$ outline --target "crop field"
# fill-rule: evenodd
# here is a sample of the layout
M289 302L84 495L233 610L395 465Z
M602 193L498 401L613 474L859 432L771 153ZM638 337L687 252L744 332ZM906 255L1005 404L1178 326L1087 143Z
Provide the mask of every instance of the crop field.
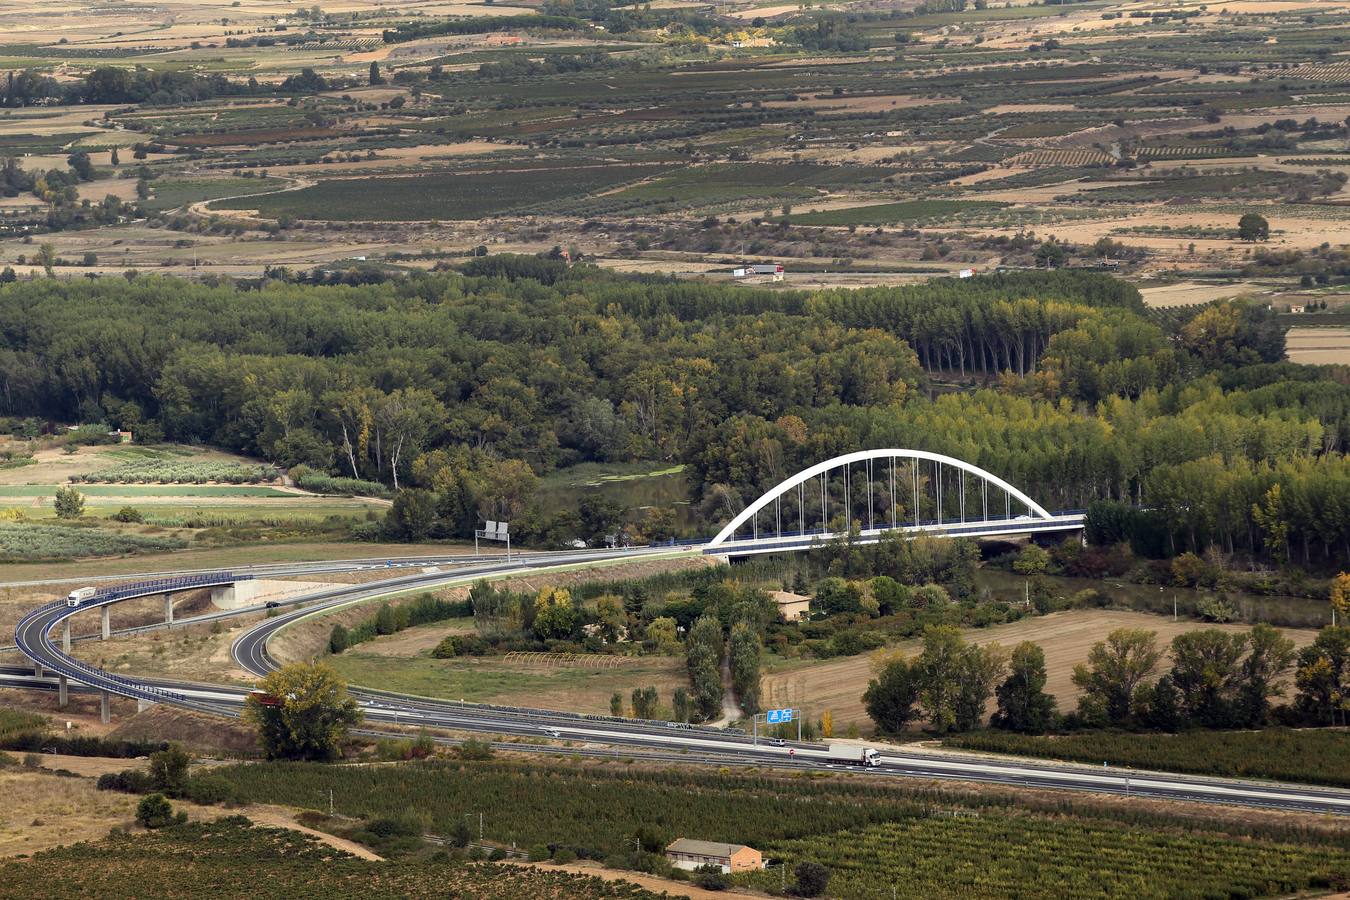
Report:
M1000 817L980 815L933 816L775 843L771 849L792 864L810 858L831 869L831 894L843 898L899 897L967 896L974 897L1039 896L1086 898L1123 893L1140 898L1189 898L1280 895L1331 883L1342 863L1325 860L1317 851L1292 845L1254 848L1234 860L1232 842L1203 836L1161 835L1123 826L1108 826L1034 817ZM771 872L742 876L744 882L767 890L774 885Z
M285 829L257 827L241 815L145 833L117 834L95 843L83 843L44 852L36 857L37 865L27 860L0 866L0 898L44 896L53 898L165 896L269 899L303 896L356 896L378 898L442 895L450 884L456 893L484 900L654 900L658 895L633 884L574 873L486 863L409 861L398 863L362 860L327 846L316 837ZM114 794L111 799L130 807L134 798ZM249 877L240 878L240 860L248 860Z
M1201 730L1176 734L1147 734L1091 732L1052 736L1031 736L1005 732L975 733L945 737L943 745L979 751L1109 764L1134 768L1189 772L1226 777L1258 778L1346 787L1350 785L1350 772L1344 763L1350 750L1350 733L1323 729L1270 730L1229 732Z
M221 177L217 178L166 178L157 180L153 186L153 195L146 205L153 210L169 210L192 203L225 197L247 195L274 190L287 184L283 179L268 178Z
M231 484L244 484L274 481L278 474L273 467L223 462L205 462L168 458L125 462L84 475L71 476L71 482L91 484L147 484L152 483L169 484L174 483L203 484L209 482L219 482Z
M608 189L653 174L656 170L645 167L597 167L555 170L335 180L297 191L223 202L216 205L223 209L256 209L264 215L290 214L301 218L402 220L470 219L516 212L527 212L540 204Z
M1296 327L1290 329L1286 338L1289 357L1292 361L1312 365L1341 364L1350 364L1350 328L1336 327Z
M318 809L332 790L339 813L350 816L390 815L414 808L428 817L431 831L445 833L465 814L485 807L485 837L526 846L553 842L603 856L619 852L640 823L670 835L700 834L704 839L743 842L787 860L789 867L806 858L824 862L833 872L829 895L847 900L889 896L892 884L909 896L1007 896L1020 883L1020 896L1041 897L1040 886L1054 887L1053 897L1099 897L1115 884L1128 883L1132 897L1275 896L1329 884L1350 862L1342 837L1251 821L1226 821L1222 813L1191 821L1160 809L1126 811L1099 801L1022 794L1022 810L1009 808L997 792L833 775L810 780L769 773L723 774L686 768L676 771L611 763L570 766L490 762L472 764L433 762L354 767L289 764L238 766L221 771L245 797ZM780 872L743 875L744 881L764 889L778 888Z
M0 522L0 561L10 561L46 558L65 558L118 555L179 549L187 545L177 537L146 535L104 529Z
M793 223L801 225L845 226L853 225L873 226L946 219L962 213L1005 208L1008 204L994 201L940 200L920 200L800 214L790 217Z
M1114 161L1110 155L1100 150L1074 149L1039 149L1025 152L1008 158L1005 162L1010 166L1055 167L1079 167L1108 165Z
M736 256L784 261L821 272L820 287L851 285L851 272L870 271L889 284L932 249L918 228L940 228L945 262L1034 266L1034 246L990 244L1022 231L1060 240L1070 265L1093 265L1092 244L1126 217L1182 203L1230 222L1256 206L1314 224L1308 229L1281 228L1282 250L1350 243L1337 186L1318 169L1339 170L1350 106L1344 64L1325 54L1350 13L1342 2L1307 6L1245 0L1184 10L1143 10L1122 0L934 12L934 3L879 11L854 0L827 7L657 5L610 20L610 12L418 2L396 11L360 0L331 16L299 10L281 31L271 11L246 2L223 20L202 7L168 13L106 12L91 20L70 0L59 1L39 38L16 0L0 0L0 54L9 70L56 74L68 89L98 66L123 66L196 81L186 87L78 97L78 103L14 103L0 115L0 157L13 153L34 174L64 167L72 149L91 148L94 175L77 193L95 205L111 194L128 206L52 234L64 277L83 274L86 251L101 275L132 268L225 278L256 277L267 267L350 266L422 253L453 259L485 248L544 253L556 246L642 272L730 265ZM1182 243L1136 238L1121 270L1130 275L1237 269L1250 262L1236 243L1192 252ZM25 236L48 227L44 201L21 189L0 201L0 263L23 275L36 271ZM946 205L989 198L1013 205L997 217ZM867 227L866 238L813 231L825 224ZM1087 177L1107 184L1054 185Z
M610 697L617 690L626 700L634 687L656 686L664 706L669 707L674 688L688 686L683 659L651 657L624 661L624 665L603 668L559 666L543 668L530 659L473 658L435 659L424 649L411 656L392 656L381 647L360 645L328 660L350 683L432 697L509 705L524 705L597 714L608 713ZM426 626L412 631L450 633L445 626Z
M1041 645L1045 651L1048 677L1046 691L1055 696L1062 712L1073 710L1079 692L1070 679L1073 666L1085 660L1091 646L1117 627L1141 628L1156 631L1161 645L1180 632L1206 626L1196 622L1172 622L1170 618L1126 611L1071 610L1025 619L1013 623L965 631L966 640L981 644L997 642L1009 647L1026 639ZM787 660L772 666L763 683L762 694L771 702L802 706L816 717L829 708L837 728L853 723L864 729L872 727L860 700L873 674L870 654L815 662ZM1312 641L1315 632L1310 629L1284 629L1285 634L1301 646ZM907 641L890 648L911 656L919 651L919 641ZM1244 630L1245 626L1216 626Z

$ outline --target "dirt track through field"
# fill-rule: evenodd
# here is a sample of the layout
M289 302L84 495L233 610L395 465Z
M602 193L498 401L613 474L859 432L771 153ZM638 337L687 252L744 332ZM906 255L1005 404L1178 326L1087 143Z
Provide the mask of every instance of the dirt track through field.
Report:
M1166 647L1177 634L1203 627L1215 627L1230 631L1248 631L1249 625L1211 625L1190 621L1173 622L1168 618L1128 611L1072 610L982 629L968 629L963 632L968 641L980 645L997 642L1009 649L1025 639L1040 644L1045 652L1048 678L1046 690L1057 698L1061 712L1073 710L1080 693L1070 680L1074 666L1085 661L1092 646L1113 630L1122 627L1146 629L1157 633L1159 647ZM837 730L855 723L865 732L871 727L860 699L872 674L872 654L867 654L800 666L764 678L763 693L766 706L781 703L802 706L813 719L829 708ZM1300 648L1312 642L1316 632L1310 629L1282 629ZM921 652L921 640L915 639L887 648L912 656ZM1165 658L1160 671L1169 664Z

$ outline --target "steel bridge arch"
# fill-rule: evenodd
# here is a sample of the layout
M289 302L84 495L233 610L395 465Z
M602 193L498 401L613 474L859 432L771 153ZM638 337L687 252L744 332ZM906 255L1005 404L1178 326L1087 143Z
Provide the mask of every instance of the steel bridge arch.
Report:
M1009 495L1025 505L1035 517L1045 520L1053 520L1052 514L1023 492L998 476L970 463L947 455L919 450L891 448L857 451L820 462L785 480L765 493L731 520L706 546L710 548L720 546L732 538L738 528L751 520L762 510L789 491L816 477L837 468L877 459L906 459L929 462L953 467L975 476L1003 490Z

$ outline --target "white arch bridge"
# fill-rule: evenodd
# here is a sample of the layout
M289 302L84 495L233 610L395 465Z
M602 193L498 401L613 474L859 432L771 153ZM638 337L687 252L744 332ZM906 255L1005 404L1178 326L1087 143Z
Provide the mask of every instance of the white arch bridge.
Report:
M855 543L872 543L888 533L933 534L946 536L999 537L1082 530L1085 518L1082 510L1051 512L1007 481L973 464L946 455L911 449L876 449L851 453L823 461L780 482L739 513L703 548L706 554L736 556L808 549L811 545L856 531Z

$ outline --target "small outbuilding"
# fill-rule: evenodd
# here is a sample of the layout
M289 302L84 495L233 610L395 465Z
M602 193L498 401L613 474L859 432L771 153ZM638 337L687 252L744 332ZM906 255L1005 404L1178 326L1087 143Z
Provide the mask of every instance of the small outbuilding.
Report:
M702 866L717 866L724 873L730 873L764 868L761 852L744 845L679 838L666 847L665 855L674 867L692 871Z
M810 598L806 596L784 591L773 591L770 595L777 605L780 618L786 622L800 621L808 618Z

